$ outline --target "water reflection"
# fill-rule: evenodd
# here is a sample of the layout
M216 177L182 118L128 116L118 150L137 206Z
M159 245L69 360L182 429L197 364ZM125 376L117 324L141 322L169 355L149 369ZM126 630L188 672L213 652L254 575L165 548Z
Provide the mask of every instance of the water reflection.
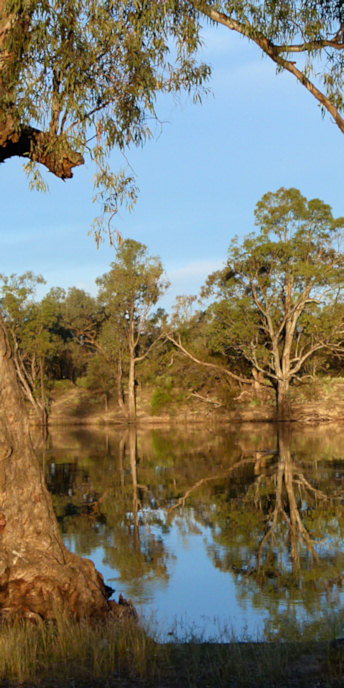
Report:
M163 606L170 613L192 608L191 593L198 598L198 614L221 611L224 621L230 618L240 629L244 624L252 631L265 624L266 633L277 630L284 617L306 616L310 621L318 617L322 609L337 608L341 600L343 562L343 481L342 434L340 429L296 430L283 423L280 427L262 426L238 427L236 431L224 429L162 430L136 431L134 427L123 431L54 431L50 438L45 460L47 480L65 542L80 554L93 557L110 583L116 578L116 587L140 606ZM197 552L187 565L194 570L180 573L191 552ZM214 604L205 603L210 596ZM197 579L202 585L197 591Z

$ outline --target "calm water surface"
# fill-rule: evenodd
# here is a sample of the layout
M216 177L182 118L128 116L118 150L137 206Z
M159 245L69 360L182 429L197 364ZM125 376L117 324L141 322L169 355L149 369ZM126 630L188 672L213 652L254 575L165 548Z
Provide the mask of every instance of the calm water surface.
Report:
M73 551L92 559L108 584L115 588L115 599L120 593L131 599L145 617L155 616L158 632L164 637L182 636L183 631L202 633L206 639L225 637L225 631L236 636L270 637L289 627L294 635L295 620L305 620L318 634L322 617L343 604L344 540L344 427L305 428L251 425L207 429L203 427L138 430L52 429L43 458L46 476L65 543Z

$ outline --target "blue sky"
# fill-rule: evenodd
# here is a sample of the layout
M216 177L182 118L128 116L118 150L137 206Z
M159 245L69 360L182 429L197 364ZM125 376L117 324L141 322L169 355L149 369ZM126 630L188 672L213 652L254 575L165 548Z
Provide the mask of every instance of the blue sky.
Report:
M196 293L208 274L223 264L230 240L235 234L242 235L254 229L253 212L256 203L266 191L273 191L282 186L299 188L306 197L318 197L331 204L335 215L344 215L343 136L328 116L323 119L314 99L288 74L277 74L274 65L260 54L257 48L224 28L206 27L203 33L205 44L202 57L212 66L211 95L205 97L202 105L194 105L191 99L160 99L157 113L165 123L161 134L142 149L131 151L129 160L136 173L141 195L131 215L122 209L116 219L116 226L123 236L133 238L147 245L150 253L161 257L171 283L169 294L163 301L168 308L177 294ZM48 173L49 193L30 192L20 159L12 159L1 166L1 196L2 218L0 236L2 249L1 272L20 274L28 269L45 277L48 286L77 286L95 294L95 278L107 271L115 251L105 243L97 250L88 230L97 210L92 203L92 169L89 163L76 170L74 179L63 183ZM115 151L111 159L115 169L124 163Z

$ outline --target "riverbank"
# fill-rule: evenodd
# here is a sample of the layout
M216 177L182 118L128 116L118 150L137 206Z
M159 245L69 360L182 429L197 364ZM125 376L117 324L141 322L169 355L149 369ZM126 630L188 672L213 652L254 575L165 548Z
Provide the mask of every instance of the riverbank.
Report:
M226 405L206 396L201 398L191 394L182 402L161 407L158 412L152 413L150 404L151 390L138 390L137 399L137 422L147 425L168 425L181 422L190 424L195 423L228 422L232 423L251 422L273 422L277 420L276 409L271 392L264 392L257 396L252 389L244 389ZM83 388L68 382L68 384L55 387L52 391L49 421L51 425L97 425L126 424L127 420L122 410L114 403ZM325 377L309 381L291 389L289 401L289 412L287 420L292 422L311 423L344 422L344 378L330 378Z
M100 687L117 688L235 688L331 688L342 685L343 673L343 651L332 647L329 642L271 643L259 642L203 643L192 640L185 643L157 644L140 627L133 625L89 624L58 620L56 624L33 625L29 623L2 626L0 630L0 685L4 688L21 685L44 688L96 688Z

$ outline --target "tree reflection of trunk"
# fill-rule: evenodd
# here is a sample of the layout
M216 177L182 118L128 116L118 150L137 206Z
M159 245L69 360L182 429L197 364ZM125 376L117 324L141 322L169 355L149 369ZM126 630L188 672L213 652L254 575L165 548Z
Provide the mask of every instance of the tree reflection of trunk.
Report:
M222 561L226 569L245 576L256 576L261 584L268 578L275 578L287 584L291 580L290 571L290 563L298 581L303 561L302 556L307 552L311 566L318 566L321 561L316 549L316 543L302 521L302 508L307 499L318 506L330 500L326 494L312 485L306 478L302 467L293 460L291 449L291 426L286 423L280 423L277 428L276 447L271 450L263 450L241 449L245 456L225 470L202 477L193 483L166 511L170 519L174 511L184 506L192 494L197 504L196 492L205 485L226 479L252 464L252 471L248 486L240 487L240 482L237 477L237 487L229 486L230 495L218 504L215 493L212 498L215 509L209 520L215 524L219 534L214 537L225 547ZM227 529L226 522L231 524Z
M279 460L277 470L276 481L275 504L271 520L270 521L271 525L261 540L258 551L257 560L257 564L258 572L261 568L261 563L265 548L269 543L269 548L267 553L265 556L265 564L271 559L273 547L275 543L275 530L277 526L279 514L284 513L282 495L283 487L284 465L283 461Z
M278 428L278 462L275 480L275 502L272 516L269 520L269 528L260 542L257 559L257 569L261 571L263 557L266 546L268 545L268 550L265 554L265 566L272 556L273 547L276 543L275 534L279 518L283 519L287 523L290 540L291 559L294 570L298 571L300 567L300 559L299 548L304 543L313 561L317 561L318 557L311 537L302 521L295 494L295 482L316 492L325 500L327 496L313 489L294 464L291 454L291 434L289 426L282 423Z
M128 431L128 437L129 455L131 472L132 482L132 508L133 512L134 534L135 547L140 548L139 531L139 519L138 517L139 505L137 477L137 433L135 425L130 425Z
M52 618L59 609L76 616L95 616L109 611L115 603L108 603L106 590L101 576L92 563L69 552L63 544L53 510L51 498L44 483L41 470L31 443L27 414L21 399L5 328L0 318L0 541L0 615Z
M120 475L120 481L122 493L123 494L124 492L125 481L124 470L125 444L126 444L127 433L124 433L120 439L119 443L118 460L118 468Z

